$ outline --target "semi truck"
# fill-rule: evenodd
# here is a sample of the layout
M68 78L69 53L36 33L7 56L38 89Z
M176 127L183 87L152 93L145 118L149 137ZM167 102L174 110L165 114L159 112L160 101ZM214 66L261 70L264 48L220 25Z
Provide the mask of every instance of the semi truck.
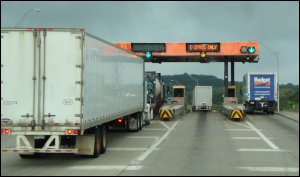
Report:
M212 105L212 86L195 86L194 90L193 88L192 105L192 111L211 111Z
M276 73L246 73L243 77L242 100L246 110L246 113L252 113L255 111L263 111L267 113L274 114L275 107L277 102L277 92L278 94L277 87L277 77Z
M16 146L12 148L2 148L2 152L16 152L23 158L34 156L40 153L73 153L96 158L101 154L105 153L107 144L107 126L120 125L131 131L140 131L145 117L145 103L144 60L133 53L122 49L81 29L29 28L1 28L1 135L16 135Z
M161 78L161 74L154 71L146 71L145 74L145 80L147 84L147 105L148 103L151 107L151 111L155 112L153 113L158 115L160 107L163 105L164 101L164 84Z

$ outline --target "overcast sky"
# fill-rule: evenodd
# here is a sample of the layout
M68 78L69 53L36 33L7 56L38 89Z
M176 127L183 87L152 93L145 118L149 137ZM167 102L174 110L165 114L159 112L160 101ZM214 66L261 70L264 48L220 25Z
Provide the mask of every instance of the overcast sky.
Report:
M6 2L1 1L1 27L14 27L28 10L36 7L42 10L39 12L32 12L27 15L20 25L21 27L84 28L90 33L113 43L120 42L234 42L241 41L258 40L279 53L279 74L280 84L284 84L288 83L299 84L299 2L41 2ZM154 64L146 63L146 70L152 70L160 72L164 75L182 74L184 73L213 75L223 79L224 76L224 63L211 63L207 64L195 63L172 63ZM235 66L235 79L240 82L244 73L249 72L277 72L277 61L275 56L265 47L260 44L260 59L259 63L246 64L238 63Z

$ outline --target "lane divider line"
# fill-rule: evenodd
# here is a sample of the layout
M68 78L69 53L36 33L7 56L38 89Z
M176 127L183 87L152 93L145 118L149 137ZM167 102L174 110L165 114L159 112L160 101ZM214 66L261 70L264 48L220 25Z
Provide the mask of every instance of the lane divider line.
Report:
M260 131L252 124L248 121L245 122L261 137L273 150L278 150L281 148L279 148L273 143Z

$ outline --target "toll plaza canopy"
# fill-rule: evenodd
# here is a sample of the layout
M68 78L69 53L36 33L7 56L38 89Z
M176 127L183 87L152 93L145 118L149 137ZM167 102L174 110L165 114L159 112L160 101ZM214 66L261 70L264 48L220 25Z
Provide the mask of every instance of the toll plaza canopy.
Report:
M145 62L161 63L162 62L201 62L205 63L212 62L225 62L229 61L234 62L242 62L257 63L259 59L258 57L259 53L259 46L258 42L254 41L255 42L227 42L205 43L116 43L117 46L135 53L140 56L144 58Z

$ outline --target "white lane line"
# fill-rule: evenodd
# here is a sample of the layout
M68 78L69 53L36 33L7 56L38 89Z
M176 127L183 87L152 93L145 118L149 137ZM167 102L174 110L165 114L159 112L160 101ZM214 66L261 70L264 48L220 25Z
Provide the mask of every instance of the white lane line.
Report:
M162 121L160 122L161 124L162 125L169 130L171 128L163 122Z
M285 150L279 149L276 150L272 149L263 149L249 148L240 148L238 149L237 150L237 151L250 152L287 152Z
M137 161L141 162L142 161L148 157L152 152L152 151L156 149L158 145L160 145L163 141L163 140L167 138L167 137L175 127L178 124L179 120L177 120L164 135L147 149L144 153L137 158Z
M157 141L159 137L160 136L129 136L125 138L145 138L143 139L151 138L156 140L154 141Z
M117 148L107 148L107 150L114 151L145 151L149 148L136 148L124 147L121 147ZM159 150L159 148L157 148L154 150Z
M252 129L226 129L224 130L231 131L255 131Z
M237 122L231 122L238 125L240 125L247 128L252 128L248 126Z
M244 140L260 140L263 138L259 137L231 137L231 139ZM271 139L276 139L274 138L268 138Z
M167 130L169 129L156 128L143 128L143 130Z
M231 137L231 139L245 140L258 140L262 138L258 137Z
M262 132L258 130L255 126L250 123L251 122L246 121L247 124L255 131L256 131L256 132L269 146L274 150L279 150L279 148L274 144L262 133L260 133Z
M135 166L119 165L100 165L96 166L76 166L68 167L69 169L80 170L139 170L143 167L141 166Z
M299 172L299 168L293 168L277 167L239 167L237 168L250 171L263 172L295 172L293 173Z

